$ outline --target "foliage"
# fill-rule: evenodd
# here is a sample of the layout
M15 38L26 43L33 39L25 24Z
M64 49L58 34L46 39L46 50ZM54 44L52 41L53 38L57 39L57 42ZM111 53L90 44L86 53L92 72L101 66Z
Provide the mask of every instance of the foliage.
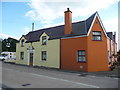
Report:
M113 65L119 65L119 62L113 62Z
M0 37L0 52L2 52L2 39Z
M2 52L5 51L11 52L15 52L16 50L16 43L19 41L15 39L8 37L10 38L2 40Z

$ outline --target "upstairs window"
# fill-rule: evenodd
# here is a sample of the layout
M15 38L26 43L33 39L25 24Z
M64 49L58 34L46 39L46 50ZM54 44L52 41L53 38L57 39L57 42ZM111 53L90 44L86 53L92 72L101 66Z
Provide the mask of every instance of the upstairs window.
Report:
M78 62L86 62L86 55L85 50L79 50L78 53Z
M46 61L46 51L42 51L42 61Z
M21 43L21 47L24 47L24 40L22 40Z
M24 52L20 52L20 59L23 60L24 58Z
M42 39L42 45L46 45L46 36L43 36Z
M92 33L93 37L92 35L92 40L94 40L98 41L102 40L102 36L101 31L93 31Z

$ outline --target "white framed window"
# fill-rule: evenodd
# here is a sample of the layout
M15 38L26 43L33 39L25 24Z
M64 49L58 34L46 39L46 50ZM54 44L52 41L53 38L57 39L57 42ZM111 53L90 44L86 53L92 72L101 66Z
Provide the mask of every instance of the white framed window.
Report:
M93 31L92 33L93 37L92 35L92 40L94 40L98 41L102 40L102 36L101 31Z
M46 61L47 58L45 57L47 57L46 52L47 51L42 51L42 61Z
M24 47L24 40L25 39L21 40L21 47Z
M46 45L46 36L43 36L42 39L42 45Z
M85 50L78 50L78 62L86 62L86 54Z
M20 59L23 60L24 58L24 52L20 52Z

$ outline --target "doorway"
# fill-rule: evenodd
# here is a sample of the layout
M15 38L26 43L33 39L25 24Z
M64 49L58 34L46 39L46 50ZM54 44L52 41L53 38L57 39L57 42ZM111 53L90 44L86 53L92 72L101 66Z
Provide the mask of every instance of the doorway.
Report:
M29 65L32 66L33 66L33 53L30 53L30 58Z

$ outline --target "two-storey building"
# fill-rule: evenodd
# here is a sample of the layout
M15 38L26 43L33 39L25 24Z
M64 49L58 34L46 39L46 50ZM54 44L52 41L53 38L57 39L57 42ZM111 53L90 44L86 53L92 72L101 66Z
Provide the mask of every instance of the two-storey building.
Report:
M116 43L114 39L107 33L100 18L98 14L98 12L96 12L87 19L86 20L72 23L72 12L71 12L68 7L67 11L64 12L65 16L65 24L63 25L47 28L29 32L28 34L22 36L17 44L16 53L16 63L18 64L22 64L34 66L41 66L53 68L57 68L67 70L74 70L91 72L98 71L109 71L108 64L110 62L109 58L109 53L113 52L110 49L110 42L114 42L113 48L116 48ZM116 50L113 51L116 53Z

